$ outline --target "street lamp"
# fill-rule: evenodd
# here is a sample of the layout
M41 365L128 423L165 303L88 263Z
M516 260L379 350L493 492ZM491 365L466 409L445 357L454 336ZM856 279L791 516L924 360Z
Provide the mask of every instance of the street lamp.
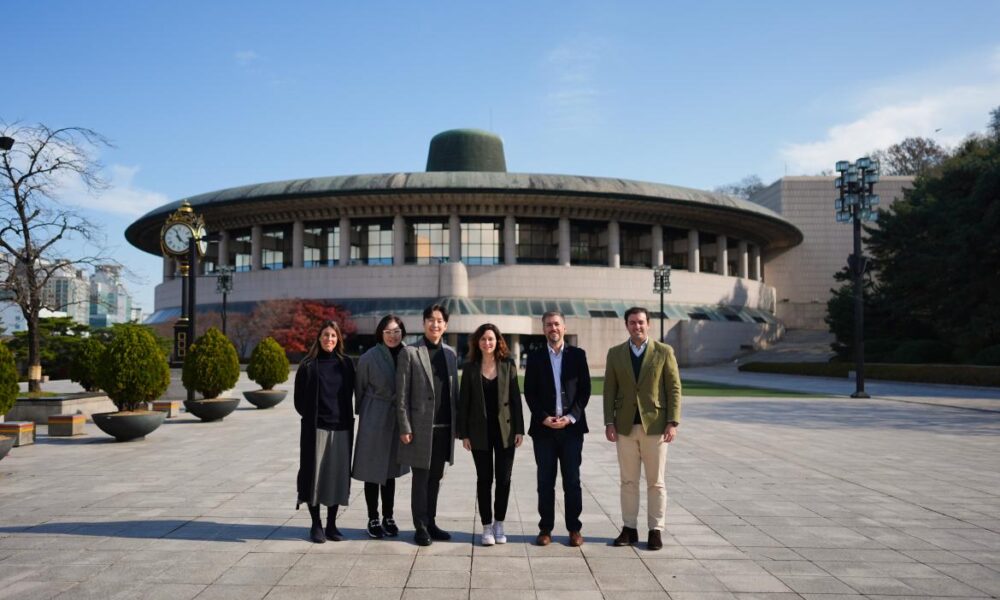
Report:
M660 297L660 341L664 341L664 326L666 318L664 303L664 294L671 294L671 286L670 281L671 269L670 265L660 265L653 268L654 281L653 286L654 293L659 293Z
M221 266L217 268L216 288L217 292L222 294L222 310L221 314L222 326L222 333L226 336L227 326L227 296L233 289L233 278L234 268L230 266Z
M862 254L861 243L861 222L877 222L879 196L873 193L874 186L879 180L879 161L868 157L861 157L853 164L848 161L838 161L835 168L841 176L836 178L834 185L839 191L839 197L835 200L836 222L850 222L853 226L853 252L848 258L848 267L853 276L854 286L855 346L854 350L856 361L856 391L851 396L857 398L866 398L871 397L864 391L864 351L863 328L864 309L863 304L863 275L867 268L867 258Z

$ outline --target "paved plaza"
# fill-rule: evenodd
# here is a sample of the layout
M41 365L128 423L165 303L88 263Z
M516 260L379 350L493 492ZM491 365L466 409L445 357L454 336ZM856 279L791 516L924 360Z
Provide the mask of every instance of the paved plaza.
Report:
M356 483L338 521L349 540L315 545L308 542L308 513L294 510L299 421L289 399L271 411L246 405L220 423L202 423L187 414L169 420L143 442L116 444L90 424L83 438L48 438L42 426L36 445L16 448L0 464L0 598L329 599L628 600L759 598L987 598L1000 596L1000 411L1000 392L932 388L922 396L957 399L948 404L913 401L896 387L892 399L853 400L843 395L801 398L686 397L679 440L670 447L668 524L662 551L608 546L620 527L615 447L604 440L599 396L592 399L589 419L598 426L586 439L583 464L585 545L568 548L566 533L558 524L553 545L541 548L530 545L537 531L535 472L529 437L517 454L506 545L484 548L476 545L475 475L471 456L458 448L457 461L444 478L438 520L456 539L419 549L411 540L408 475L398 482L396 516L404 535L394 540L368 540L362 486ZM769 382L790 389L805 379L767 376ZM850 392L850 382L825 382L827 392Z

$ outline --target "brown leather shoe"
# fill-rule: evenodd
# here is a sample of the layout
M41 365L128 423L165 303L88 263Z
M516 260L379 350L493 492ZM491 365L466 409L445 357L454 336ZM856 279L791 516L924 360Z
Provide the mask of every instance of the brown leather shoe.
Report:
M618 547L633 545L638 544L638 532L636 528L623 527L623 528L619 536L613 541L612 545Z
M584 541L583 537L579 531L569 531L569 546L574 547L578 547L583 545Z
M653 551L659 550L663 547L661 536L661 532L658 530L650 530L648 536L647 549Z
M550 544L552 540L550 532L546 531L540 531L536 538L535 543L538 546L546 546Z

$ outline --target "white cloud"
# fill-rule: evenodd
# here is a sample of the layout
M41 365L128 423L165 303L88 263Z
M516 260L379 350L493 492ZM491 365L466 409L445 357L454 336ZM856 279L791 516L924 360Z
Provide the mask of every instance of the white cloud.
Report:
M559 45L548 53L543 62L543 73L550 84L544 99L550 121L554 126L564 129L583 129L592 127L598 124L601 118L600 101L602 94L596 80L599 61L601 54L597 49L603 45L600 41L591 39L581 39Z
M140 167L114 164L107 168L103 174L108 184L108 188L92 192L88 190L80 179L73 174L64 173L57 180L56 186L57 190L56 197L60 202L92 211L128 216L140 216L153 209L171 201L165 194L137 187L134 182L136 174L140 171Z
M242 67L249 67L261 57L253 50L242 50L234 53L234 57L237 63Z

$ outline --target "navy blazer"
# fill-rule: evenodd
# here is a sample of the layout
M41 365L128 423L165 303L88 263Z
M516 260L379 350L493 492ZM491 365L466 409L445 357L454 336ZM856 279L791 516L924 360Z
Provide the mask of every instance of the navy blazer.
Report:
M526 403L531 413L529 435L533 436L551 433L552 429L540 423L547 417L555 415L556 400L555 385L547 345L539 351L530 353L527 360L524 383L524 391ZM565 344L563 350L561 384L564 393L563 408L564 415L572 416L576 421L565 429L583 434L588 432L585 410L591 394L591 380L585 350Z

